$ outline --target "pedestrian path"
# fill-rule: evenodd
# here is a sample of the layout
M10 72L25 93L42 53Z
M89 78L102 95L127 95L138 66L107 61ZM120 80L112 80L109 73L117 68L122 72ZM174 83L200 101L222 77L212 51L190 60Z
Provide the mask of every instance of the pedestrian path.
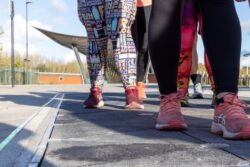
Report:
M151 84L147 90L149 98L145 102L145 109L141 111L137 110L133 111L124 110L124 97L122 87L115 85L110 85L105 87L104 93L105 107L101 109L84 109L81 101L87 97L87 92L70 92L66 93L55 123L43 161L41 162L41 166L46 167L68 167L73 166L114 167L143 167L182 166L189 167L234 166L249 166L250 158L250 141L232 141L223 139L210 133L210 126L214 110L210 108L211 98L211 94L206 94L204 100L190 100L191 106L182 110L189 127L187 131L158 131L154 129L155 121L159 104L157 86ZM241 92L243 95L250 95L250 89L245 89ZM250 98L246 96L242 98L250 105ZM246 110L250 115L250 109Z
M72 91L75 90L66 86L55 85L57 86L49 85L29 85L25 86L16 86L14 89L9 86L0 86L0 167L24 167L28 166L32 162L40 162L43 156L44 150L41 155L42 146L46 150L47 141L45 147L43 144L45 140L45 136L50 136L51 132L52 131L48 132L50 123L53 126L56 114L63 98L63 93L59 93L62 92ZM40 154L40 160L38 157Z

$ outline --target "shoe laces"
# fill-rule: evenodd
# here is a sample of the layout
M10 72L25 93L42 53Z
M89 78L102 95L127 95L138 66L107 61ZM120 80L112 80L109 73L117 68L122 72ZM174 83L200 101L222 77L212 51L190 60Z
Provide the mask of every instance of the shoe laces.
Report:
M170 111L174 110L179 107L180 103L179 105L179 100L177 94L175 93L168 95L161 95L160 98L161 99L160 106L162 108L163 108L165 109L160 111Z
M231 95L225 95L223 98L224 103L227 103L231 105L238 106L242 108L246 108L247 106L247 104L239 99L237 95L233 94L229 94Z
M229 95L225 95L223 98L223 102L224 101L222 104L225 111L226 111L226 115L232 115L241 117L244 116L242 117L247 117L245 110L244 110L247 106L248 105L244 102L240 100L239 99L237 95L233 94Z
M126 92L127 95L131 95L135 97L138 97L138 92L136 88L137 87L132 87L132 86L126 89L127 94Z
M144 87L138 86L137 85L138 92L145 90L144 89Z
M98 87L92 87L90 90L89 98L93 98L97 97L99 99L103 98L102 97L102 92L100 88Z
M146 87L145 83L141 82L138 82L137 85L137 87L141 88L145 88Z

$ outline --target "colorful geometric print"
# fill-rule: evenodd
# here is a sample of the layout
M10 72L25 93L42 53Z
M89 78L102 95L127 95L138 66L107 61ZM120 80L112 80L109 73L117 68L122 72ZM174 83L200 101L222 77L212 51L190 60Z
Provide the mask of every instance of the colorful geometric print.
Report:
M132 38L131 31L131 26L135 18L136 4L134 0L78 0L78 12L80 20L84 25L86 29L88 37L88 53L87 58L88 68L90 76L91 86L97 86L102 87L104 83L104 69L106 65L107 45L108 39L110 39L112 43L113 54L115 62L117 66L122 77L123 86L125 87L136 84L136 51L134 43Z

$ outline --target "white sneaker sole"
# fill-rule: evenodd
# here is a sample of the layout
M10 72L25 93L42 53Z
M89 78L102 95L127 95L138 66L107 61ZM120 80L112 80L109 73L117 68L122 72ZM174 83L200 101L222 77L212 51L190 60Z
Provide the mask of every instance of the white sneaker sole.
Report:
M85 108L100 108L104 106L104 101L101 101L96 105L89 106L85 105Z
M196 94L194 94L190 97L193 99L203 99L203 95L200 93Z
M235 133L228 131L222 124L214 123L213 121L211 128L211 132L215 134L223 134L223 137L227 139L250 139L250 131L248 132L239 132Z
M129 110L136 109L144 109L144 105L143 105L136 103L133 102L131 103L130 104L125 106L126 109L131 109Z
M182 124L178 123L174 124L161 124L157 123L155 126L155 129L160 130L183 130L187 129L187 124Z

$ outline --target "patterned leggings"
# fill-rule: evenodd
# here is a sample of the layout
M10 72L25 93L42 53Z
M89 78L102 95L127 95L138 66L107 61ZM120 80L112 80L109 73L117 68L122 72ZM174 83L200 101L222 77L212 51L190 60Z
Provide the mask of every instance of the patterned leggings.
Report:
M192 51L196 32L197 26L197 20L199 25L199 30L202 36L202 23L201 14L198 8L198 2L194 0L186 0L184 5L182 18L181 35L182 33L181 42L181 49L179 62L178 73L178 87L179 91L181 89L186 91L187 94L189 86L189 81L192 64ZM214 91L215 87L211 68L206 52L205 55L205 66L209 76L212 91Z
M117 67L122 77L122 81L125 88L131 85L135 85L136 79L136 51L134 43L132 38L131 31L131 26L135 18L136 8L136 4L135 0L78 0L78 12L80 20L84 25L86 29L88 37L88 48L87 61L91 84L92 87L98 86L102 88L104 81L104 69L106 64L107 48L108 39L112 40L112 47L114 59Z

